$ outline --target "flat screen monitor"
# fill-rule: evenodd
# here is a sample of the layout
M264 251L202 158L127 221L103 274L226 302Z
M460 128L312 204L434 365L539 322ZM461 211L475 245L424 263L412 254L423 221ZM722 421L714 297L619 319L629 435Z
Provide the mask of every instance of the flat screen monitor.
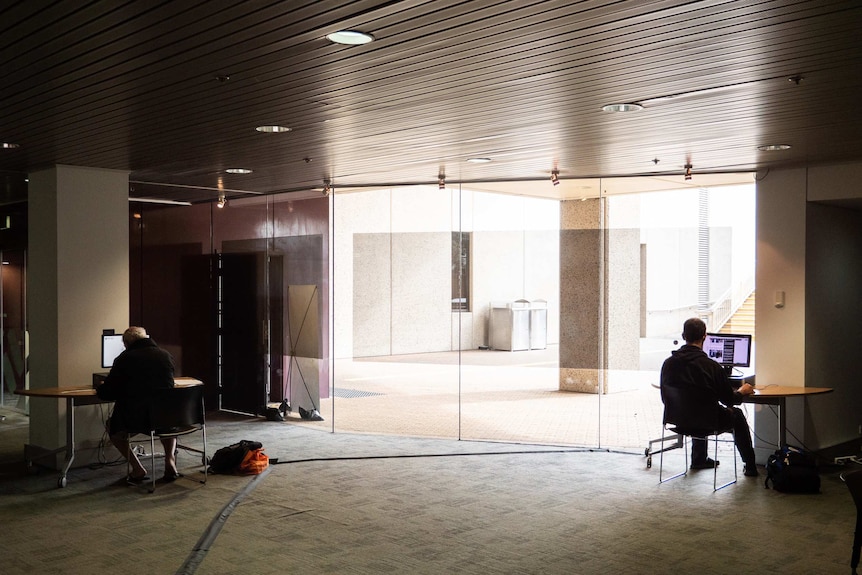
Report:
M729 334L707 333L702 350L712 359L724 367L729 372L735 367L749 367L751 360L751 335L745 334Z
M107 369L112 368L115 358L125 349L122 338L122 334L102 334L102 356L101 367Z

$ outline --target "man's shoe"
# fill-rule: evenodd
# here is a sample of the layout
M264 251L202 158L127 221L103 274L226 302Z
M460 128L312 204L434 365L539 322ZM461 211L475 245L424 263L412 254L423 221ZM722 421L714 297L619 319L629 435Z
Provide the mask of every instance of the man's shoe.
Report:
M759 473L755 464L746 465L744 467L744 475L748 477L758 477Z
M150 476L146 475L136 477L129 474L126 479L126 483L138 485L146 481L150 481Z
M712 469L718 466L721 463L708 457L705 461L697 462L693 462L689 468L693 470L708 469Z

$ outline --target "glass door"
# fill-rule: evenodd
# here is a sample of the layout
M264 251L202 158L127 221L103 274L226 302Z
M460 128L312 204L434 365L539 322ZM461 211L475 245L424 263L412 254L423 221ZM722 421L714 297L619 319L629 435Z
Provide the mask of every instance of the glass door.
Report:
M26 320L26 251L21 249L0 251L0 319L0 331L2 331L2 365L0 371L2 382L0 389L0 406L25 411L27 406L26 397L14 394L15 390L24 390L27 386L27 343Z

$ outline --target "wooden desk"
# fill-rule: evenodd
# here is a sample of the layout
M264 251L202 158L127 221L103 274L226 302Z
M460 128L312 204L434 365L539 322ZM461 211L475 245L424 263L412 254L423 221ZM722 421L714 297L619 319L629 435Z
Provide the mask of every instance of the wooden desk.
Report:
M74 408L79 406L113 402L100 400L96 394L96 390L92 385L82 386L59 387L21 390L15 392L16 394L33 397L40 397L66 400L67 411L66 424L66 445L44 453L40 455L53 455L65 451L66 457L64 466L58 479L58 487L65 487L67 483L67 474L74 460L75 454L74 425ZM202 381L192 378L178 376L175 380L175 387L182 387L203 385ZM25 448L25 457L28 467L32 465L32 460L28 455L27 445Z
M790 397L804 397L832 392L834 388L816 387L800 387L773 385L766 385L762 387L755 387L755 393L744 397L743 403L773 405L777 406L778 430L778 440L779 448L787 445L786 438L786 423L787 419L786 406L786 399ZM667 450L682 447L683 443L682 438L676 434L664 435L658 438L649 440L645 453L647 460L647 467L651 467L651 456L663 449L653 450L652 445L659 443L663 445L665 441L672 441L670 445L663 450ZM653 387L660 389L660 384L652 383Z
M817 387L799 387L775 385L766 385L761 387L756 387L753 395L745 396L743 403L774 405L778 407L777 413L778 421L778 440L779 448L787 445L786 438L786 423L787 419L786 410L786 399L790 397L805 397L833 392L833 388Z

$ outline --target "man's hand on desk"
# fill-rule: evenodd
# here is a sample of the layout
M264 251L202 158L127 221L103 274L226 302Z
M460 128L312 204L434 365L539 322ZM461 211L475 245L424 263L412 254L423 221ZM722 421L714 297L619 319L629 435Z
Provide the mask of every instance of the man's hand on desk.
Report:
M745 396L754 394L754 388L751 384L747 383L743 383L738 389L737 391L740 395Z

